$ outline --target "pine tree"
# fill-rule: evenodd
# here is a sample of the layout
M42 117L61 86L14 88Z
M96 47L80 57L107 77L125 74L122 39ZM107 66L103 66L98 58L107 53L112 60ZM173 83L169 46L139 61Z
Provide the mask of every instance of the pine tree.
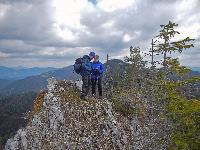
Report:
M162 54L164 54L163 57L163 66L166 67L167 65L166 60L167 62L167 54L173 52L177 52L182 53L183 48L184 49L188 49L192 47L194 47L194 45L188 42L194 41L195 40L188 37L184 39L177 41L172 41L172 40L177 34L181 34L174 28L178 27L178 24L174 23L170 21L169 22L167 25L160 25L161 27L160 33L156 37L160 40L158 46L157 44L157 49L156 51Z
M184 66L181 66L177 58L174 58L167 56L173 52L177 52L182 53L182 49L188 49L195 46L191 42L195 40L188 37L184 39L177 41L173 41L173 39L179 32L175 30L175 27L178 27L178 24L170 22L166 25L161 25L161 29L159 35L155 37L157 37L161 40L157 47L156 51L161 54L163 54L163 64L164 70L160 69L161 71L162 77L160 81L162 84L162 91L164 95L165 102L164 106L166 106L167 110L165 114L170 122L171 130L170 134L171 140L169 148L178 150L179 149L198 149L200 143L197 135L196 135L199 130L198 121L196 120L198 117L198 112L200 112L200 104L198 100L194 99L188 99L188 98L183 90L183 86L188 85L193 85L200 82L200 77L195 77L189 78L188 74L190 70ZM188 86L184 90L191 90ZM191 96L191 92L189 95Z

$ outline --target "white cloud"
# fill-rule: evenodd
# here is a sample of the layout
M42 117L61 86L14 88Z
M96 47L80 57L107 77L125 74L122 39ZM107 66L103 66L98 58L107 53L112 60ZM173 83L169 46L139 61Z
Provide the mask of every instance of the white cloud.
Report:
M123 0L99 0L97 6L101 9L105 11L110 12L114 11L118 9L124 9L129 7L133 5L134 3L135 5L135 0L125 0L127 1Z
M114 21L112 20L110 20L102 24L102 27L106 29L111 28L113 27L114 23Z
M67 0L69 1L63 0L54 0L52 5L54 8L54 12L53 17L55 22L54 25L55 29L56 27L56 32L58 36L59 36L65 40L73 40L77 39L77 35L71 31L73 31L84 30L84 26L80 23L80 18L83 11L87 11L88 12L94 10L93 5L86 0Z
M177 14L176 20L178 21L183 19L189 12L191 12L197 3L198 0L183 0L177 5L177 9L176 7L178 13ZM187 19L189 19L188 17Z
M0 53L0 58L4 58L9 57L9 54L8 54L1 52Z
M122 58L129 53L129 46L141 46L142 50L149 46L152 38L158 33L160 24L166 24L170 20L179 23L179 28L178 29L182 34L175 38L180 39L189 36L192 38L200 38L200 8L200 1L196 0L171 0L167 1L153 0L146 0L142 1L136 0L98 0L96 5L86 0L36 0L32 1L16 0L2 0L0 4L0 55L6 59L0 61L0 63L8 63L11 65L18 65L18 63L25 62L27 58L34 63L23 63L28 66L33 65L48 65L60 67L73 63L74 59L88 53L91 50L95 50L101 57L104 61L107 52L114 58ZM200 53L192 49L191 52L184 53L184 58L180 58L182 62L187 62L193 58L193 64L198 64L195 55ZM53 61L57 61L54 65Z
M200 11L197 11L196 8L198 4L199 1L197 0L182 0L177 6L177 7L176 11L177 15L175 19L176 22L179 23L179 27L176 29L182 34L176 37L177 40L182 38L185 37L189 36L190 38L194 38L196 39L200 37L200 19L199 14L200 16Z
M70 41L68 42L72 41L71 42L77 38L75 35L76 34L72 34L74 33L70 30L68 29L70 28L65 27L61 27L57 24L55 23L54 25L55 33L61 38L65 41Z
M125 34L123 37L123 41L125 42L129 42L131 39L130 35L129 34Z
M69 1L63 0L54 0L52 5L55 9L54 15L56 23L58 23L60 25L64 25L70 27L76 28L80 28L81 26L79 19L80 21L80 16L83 10L89 11L93 6L86 0L67 0Z
M9 8L10 7L4 4L0 4L0 19L1 19L5 16L6 12Z

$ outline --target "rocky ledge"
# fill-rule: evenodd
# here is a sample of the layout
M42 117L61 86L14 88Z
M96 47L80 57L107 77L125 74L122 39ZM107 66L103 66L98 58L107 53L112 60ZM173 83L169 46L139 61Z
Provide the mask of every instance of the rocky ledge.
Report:
M69 81L58 81L54 78L50 78L48 81L47 91L39 98L34 102L34 107L29 122L25 128L18 130L15 136L7 141L5 148L5 150L45 150L53 149L58 150L89 149L93 150L106 149L152 149L163 149L163 147L158 145L152 145L155 135L147 134L148 128L140 123L136 117L131 119L116 112L113 108L113 104L108 99L98 100L94 98L90 98L85 101L80 99L78 95L78 89L75 84Z

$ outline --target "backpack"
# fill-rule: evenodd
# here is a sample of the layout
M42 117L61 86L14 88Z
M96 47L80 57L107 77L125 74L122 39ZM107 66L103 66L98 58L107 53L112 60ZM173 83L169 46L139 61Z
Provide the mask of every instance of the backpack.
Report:
M82 70L82 58L78 58L75 60L75 64L73 65L74 67L74 71L78 74L80 74Z

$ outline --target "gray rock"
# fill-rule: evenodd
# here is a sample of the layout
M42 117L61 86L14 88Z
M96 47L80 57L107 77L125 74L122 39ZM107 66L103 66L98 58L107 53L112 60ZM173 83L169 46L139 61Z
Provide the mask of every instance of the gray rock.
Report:
M14 137L8 140L5 146L5 150L15 150L19 149L26 150L62 150L85 149L93 150L106 149L134 150L157 149L165 149L164 146L155 144L156 142L157 134L151 131L150 124L145 125L136 117L129 118L117 112L113 109L113 104L106 98L100 101L91 98L86 101L81 100L75 95L70 94L76 94L76 91L72 92L75 88L73 83L67 81L59 82L54 78L50 78L48 81L48 92L44 95L42 110L38 113L33 115L31 122L23 129L18 130L18 131Z

